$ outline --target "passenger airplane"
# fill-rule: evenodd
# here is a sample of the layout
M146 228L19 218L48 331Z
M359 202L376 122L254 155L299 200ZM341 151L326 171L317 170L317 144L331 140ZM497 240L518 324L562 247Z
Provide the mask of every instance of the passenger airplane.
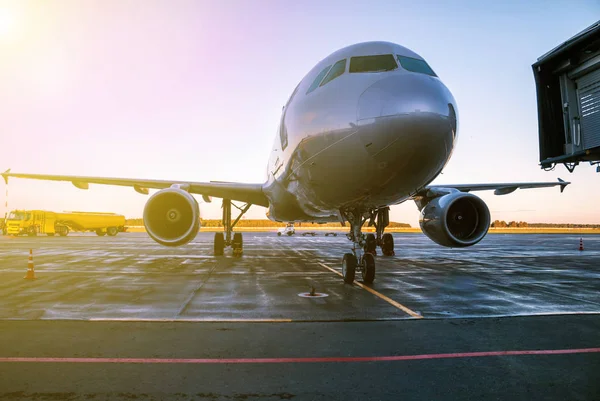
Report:
M383 255L394 255L393 237L384 231L389 222L389 206L413 199L421 213L420 225L424 233L438 244L449 247L467 247L478 243L487 233L490 223L489 209L482 200L468 192L494 189L496 195L508 194L519 188L561 187L561 193L569 182L512 183L461 185L429 185L440 173L449 160L457 138L458 119L456 102L450 92L422 57L403 46L386 42L367 42L349 46L335 52L318 63L300 82L283 108L279 129L267 167L267 181L261 184L174 181L29 174L3 173L4 180L14 177L72 182L78 188L87 189L90 183L133 187L138 193L149 194L149 188L159 189L146 203L143 214L145 226L150 237L162 245L177 246L189 243L199 232L199 206L192 194L201 194L207 203L214 196L223 199L224 233L215 233L213 254L222 256L225 246L232 246L234 255L241 255L243 246L242 235L236 232L231 239L233 227L252 204L268 208L267 216L272 220L290 222L350 222L349 238L353 244L351 251L343 255L342 266L344 281L351 284L358 270L363 280L368 283L374 280L376 247L380 245ZM231 216L232 201L244 202L239 215L232 223ZM361 229L367 221L376 227L375 234L364 235Z

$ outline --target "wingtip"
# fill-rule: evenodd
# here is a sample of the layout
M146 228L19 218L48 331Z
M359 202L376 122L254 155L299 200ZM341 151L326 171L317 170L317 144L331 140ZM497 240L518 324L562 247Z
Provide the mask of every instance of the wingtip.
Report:
M567 185L571 184L571 182L567 182L563 180L559 177L558 176L558 180L560 184L560 191L562 194Z
M8 184L8 180L11 169L10 168L5 171L5 172L1 174L5 182L5 184Z

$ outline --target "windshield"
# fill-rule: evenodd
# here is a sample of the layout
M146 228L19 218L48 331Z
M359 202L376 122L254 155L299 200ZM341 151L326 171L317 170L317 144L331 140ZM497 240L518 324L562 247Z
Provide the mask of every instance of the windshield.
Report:
M392 54L388 54L386 55L362 56L352 57L351 60L349 73L375 72L380 72L389 71L397 69L397 65Z
M438 77L435 73L424 60L422 60L410 57L402 56L398 55L397 58L402 67L407 70L413 72L426 74L431 76Z
M11 212L8 217L8 220L28 220L29 218L29 214L22 212Z

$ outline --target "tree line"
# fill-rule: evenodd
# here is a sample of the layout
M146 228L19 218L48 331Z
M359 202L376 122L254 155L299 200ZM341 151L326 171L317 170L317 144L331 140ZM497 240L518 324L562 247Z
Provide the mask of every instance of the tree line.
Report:
M238 227L285 227L287 223L276 222L266 219L242 219L235 225ZM339 227L341 226L339 222L332 222L330 223L325 223L321 224L315 223L295 223L294 226L298 228L302 227L306 228L319 227ZM201 227L223 227L222 219L200 219ZM144 224L142 218L135 218L133 219L126 219L126 226L141 226ZM397 222L390 222L388 228L411 228L410 224Z
M564 223L529 223L521 221L511 221L507 223L506 221L496 220L490 224L492 228L523 228L527 227L532 228L600 228L600 224L586 224Z
M523 221L511 221L507 222L503 220L496 220L490 224L492 228L583 228L600 228L600 224L586 224L564 223L530 223ZM238 227L285 227L286 223L275 222L267 219L242 219L237 224ZM340 227L340 222L333 222L324 224L312 223L295 223L295 227L299 228L326 227ZM200 219L201 226L213 228L218 227L223 227L221 219ZM126 219L126 226L143 226L143 218L135 218L133 219ZM411 224L398 222L390 222L388 228L411 228Z

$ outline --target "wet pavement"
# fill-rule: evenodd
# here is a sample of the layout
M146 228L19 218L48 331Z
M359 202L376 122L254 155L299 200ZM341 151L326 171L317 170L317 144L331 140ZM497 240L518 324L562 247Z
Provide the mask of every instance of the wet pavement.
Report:
M4 301L0 306L0 319L103 319L266 320L321 321L410 319L415 317L377 295L383 295L425 318L506 316L561 313L600 313L600 236L584 236L584 252L578 251L579 237L562 235L490 235L480 244L468 249L449 249L438 246L421 234L395 234L396 257L378 257L376 281L370 286L377 294L373 294L358 286L343 285L340 277L329 269L341 271L341 255L347 251L349 242L343 237L278 237L273 233L244 233L245 249L243 258L212 257L212 233L200 233L193 243L179 248L166 248L156 244L143 233L132 233L110 238L91 235L63 237L0 237L0 295ZM23 280L29 248L33 249L36 281ZM328 294L327 298L305 299L297 295L310 291L313 286L318 293Z
M600 399L600 235L584 235L585 250L580 253L578 235L490 235L472 249L449 249L438 246L421 234L395 234L396 257L377 256L377 277L373 285L344 285L339 274L341 257L350 244L344 237L277 237L275 233L244 233L244 257L212 257L212 233L202 233L189 245L172 249L157 245L143 233L119 234L116 238L77 234L68 237L0 238L0 399L398 399ZM33 251L36 280L24 280L30 247ZM469 353L512 351L520 354L473 355ZM313 288L324 297L301 297ZM368 358L360 361L345 358Z

